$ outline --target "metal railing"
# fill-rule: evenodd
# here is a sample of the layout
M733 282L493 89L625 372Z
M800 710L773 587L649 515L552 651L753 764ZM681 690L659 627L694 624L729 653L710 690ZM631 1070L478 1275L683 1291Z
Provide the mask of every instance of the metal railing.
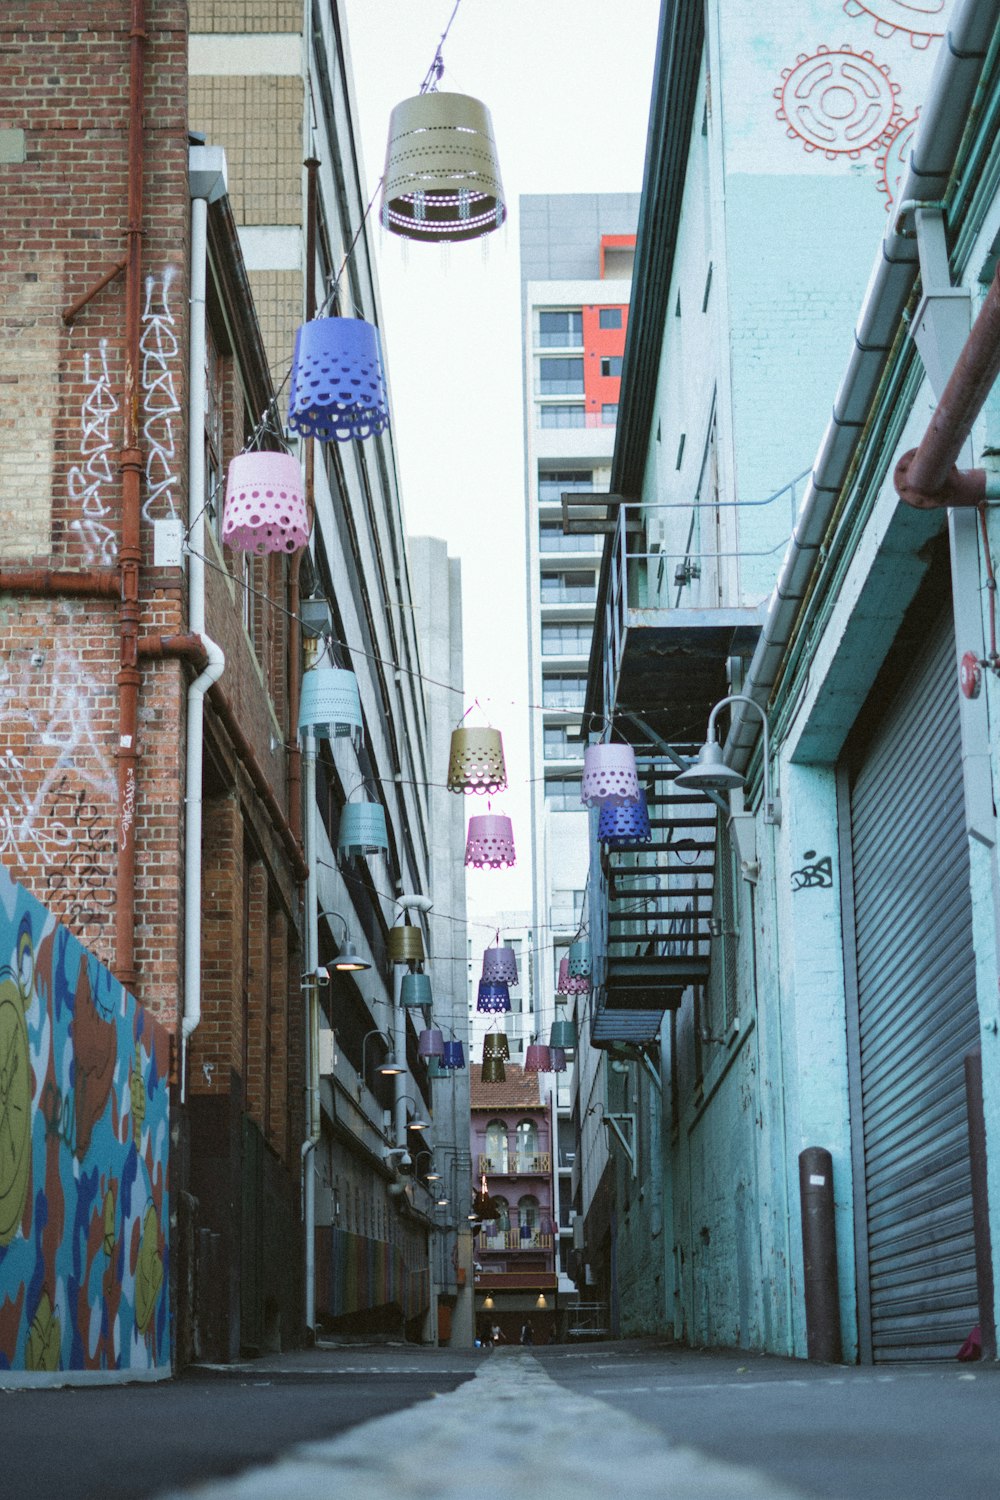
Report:
M528 1153L511 1152L500 1155L480 1154L478 1158L478 1174L506 1175L510 1176L548 1174L551 1170L551 1153Z
M492 1251L502 1251L506 1252L523 1250L528 1251L549 1250L553 1248L553 1235L549 1233L534 1232L530 1236L522 1238L519 1230L500 1230L490 1238L484 1238L480 1248L483 1255Z

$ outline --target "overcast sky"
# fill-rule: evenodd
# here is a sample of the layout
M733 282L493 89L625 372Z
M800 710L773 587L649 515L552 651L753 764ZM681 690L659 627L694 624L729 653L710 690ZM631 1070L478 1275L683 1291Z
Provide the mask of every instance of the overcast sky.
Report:
M524 503L517 203L521 193L638 192L642 177L659 0L462 0L443 51L445 71L440 88L479 97L491 112L509 214L507 226L480 241L443 247L409 244L375 229L394 432L407 530L446 538L450 553L461 558L464 601L465 686L503 733L511 789L493 809L511 815L520 859L514 871L474 873L469 882L470 916L530 905L526 630L524 576ZM419 90L455 0L345 0L364 161L370 194L382 173L390 109ZM464 709L456 696L456 723Z

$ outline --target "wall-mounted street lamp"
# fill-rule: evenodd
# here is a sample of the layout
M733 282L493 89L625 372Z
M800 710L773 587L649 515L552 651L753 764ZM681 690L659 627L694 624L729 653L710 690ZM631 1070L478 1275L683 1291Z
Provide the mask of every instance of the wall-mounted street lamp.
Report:
M339 972L357 972L370 969L371 964L357 952L350 933L349 925L345 917L338 911L320 911L319 916L325 919L336 917L344 924L344 937L340 952L329 966Z
M430 1122L418 1112L414 1117L407 1120L407 1130L424 1131L430 1129ZM419 1111L419 1103L414 1096L407 1094L400 1094L396 1100L397 1104L408 1101L414 1104L415 1109Z
M749 705L760 715L763 729L763 811L765 824L778 825L781 817L780 800L772 790L770 774L769 727L766 713L762 706L748 695L732 694L722 699L712 708L708 722L706 739L693 762L675 778L674 785L682 788L729 793L731 803L730 826L736 841L744 877L751 882L758 880L760 869L756 848L756 826L753 815L744 810L742 796L745 777L724 761L722 748L716 736L716 720L721 709L737 701Z
M406 1072L405 1064L401 1063L391 1052L392 1043L386 1032L376 1028L365 1034L362 1043L362 1062L361 1069L358 1075L359 1085L363 1083L365 1078L365 1054L367 1042L372 1036L380 1036L390 1048L390 1053L378 1067L379 1074L386 1077L400 1075Z

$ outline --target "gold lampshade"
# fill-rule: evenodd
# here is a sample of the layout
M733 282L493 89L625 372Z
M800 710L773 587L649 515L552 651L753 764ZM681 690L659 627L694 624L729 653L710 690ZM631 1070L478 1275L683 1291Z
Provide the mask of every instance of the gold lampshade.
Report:
M430 91L401 101L392 111L386 155L381 220L385 228L404 237L429 243L478 238L498 228L507 216L489 110L477 99L457 93Z
M426 959L421 929L415 926L400 925L390 928L388 936L388 954L391 963L420 962Z
M506 788L507 780L501 733L493 728L469 728L459 727L452 732L447 782L450 791L462 793L473 792L491 794Z
M504 1082L506 1078L506 1073L503 1059L496 1055L485 1055L483 1061L481 1075L481 1081L487 1084Z
M509 1043L506 1033L496 1032L489 1032L484 1039L484 1060L488 1057L498 1057L505 1061L510 1058Z

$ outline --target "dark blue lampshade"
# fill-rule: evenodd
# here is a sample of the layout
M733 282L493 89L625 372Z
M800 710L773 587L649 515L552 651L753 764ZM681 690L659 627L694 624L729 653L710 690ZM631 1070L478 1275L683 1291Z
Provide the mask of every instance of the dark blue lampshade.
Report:
M444 1054L442 1060L443 1068L451 1070L460 1070L465 1068L465 1061L463 1043L457 1040L449 1041L444 1042Z
M626 848L640 844L649 844L652 840L652 836L645 791L640 789L638 801L613 806L607 803L601 806L598 835L599 839L611 848Z
M519 1233L521 1240L529 1240L531 1237L531 1227L527 1222L522 1222L520 1226Z
M509 988L507 982L481 980L478 987L477 1006L477 1011L488 1013L499 1013L511 1011Z
M382 432L388 425L389 417L378 330L361 319L335 317L314 320L298 328L291 378L287 426L293 431L324 442L362 440Z

